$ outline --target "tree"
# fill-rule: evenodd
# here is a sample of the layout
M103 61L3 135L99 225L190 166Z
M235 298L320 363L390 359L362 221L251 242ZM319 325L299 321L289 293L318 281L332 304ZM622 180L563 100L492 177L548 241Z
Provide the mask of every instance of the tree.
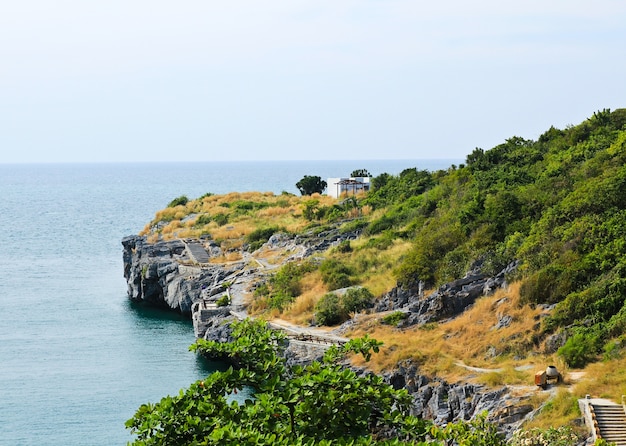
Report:
M315 176L305 175L301 180L296 183L296 186L302 195L311 195L315 193L323 193L327 186L327 182L323 180L319 176Z
M364 177L372 177L372 176L367 169L357 169L353 171L352 172L350 175L351 178Z
M449 428L439 428L428 421L409 415L411 399L405 389L397 390L375 374L360 374L341 365L349 354L361 355L368 362L373 352L378 352L381 343L367 336L352 340L341 346L331 346L322 359L305 366L288 366L284 355L285 335L272 329L263 321L244 320L232 323L232 341L225 343L199 339L192 349L214 358L218 357L238 364L241 368L215 372L205 379L198 381L174 397L169 396L154 404L143 404L126 425L137 437L134 446L164 445L324 445L412 445L417 446L450 444L448 440L454 439L457 444L479 446L503 446L493 428L487 429L483 420L478 424L460 422ZM254 389L254 397L241 403L228 398L246 386ZM463 441L466 436L471 442Z
M233 323L232 342L227 343L199 340L195 347L197 351L210 356L226 358L240 365L238 370L231 368L223 372L215 372L205 379L195 383L175 397L166 397L156 404L143 405L126 425L138 436L135 445L186 444L220 445L227 444L317 444L321 441L344 443L348 440L371 439L372 429L384 426L394 428L408 439L425 438L430 423L421 420L411 423L412 432L403 433L401 420L408 417L409 397L406 391L395 389L373 374L359 376L352 370L343 368L339 362L349 353L361 354L368 360L372 351L377 351L381 343L367 337L351 341L342 347L332 346L321 361L316 361L308 366L287 367L284 354L284 335L269 328L265 322L247 320ZM245 385L254 388L254 400L249 399L242 403L227 400L230 394L241 390Z

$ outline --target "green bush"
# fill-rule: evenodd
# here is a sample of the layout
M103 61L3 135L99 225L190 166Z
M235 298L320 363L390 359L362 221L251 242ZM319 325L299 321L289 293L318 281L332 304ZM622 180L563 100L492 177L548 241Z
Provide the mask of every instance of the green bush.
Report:
M386 315L381 319L381 323L385 325L396 326L409 315L407 313L400 311L395 311Z
M346 315L353 313L359 312L372 306L374 297L372 293L366 287L361 287L359 288L351 288L346 291L346 293L341 296L341 305L343 309L343 313Z
M315 308L315 317L317 322L322 325L335 325L344 322L350 318L350 314L358 312L371 307L373 302L374 296L368 289L364 288L352 288L346 291L342 296L335 293L327 293L319 300Z
M396 223L396 220L390 215L385 214L376 220L375 220L370 223L365 231L367 235L374 235L392 229Z
M175 207L179 205L183 205L182 206L186 205L189 201L188 197L184 195L183 195L181 196L180 196L171 201L168 205L168 207Z
M254 292L254 296L262 299L266 299L269 307L277 309L281 311L287 307L301 292L301 286L300 282L303 276L314 269L313 263L307 262L299 263L293 262L289 262L284 265L265 283L259 286Z
M335 250L340 253L347 253L352 252L352 248L349 240L345 240L341 242L336 246Z
M216 302L217 306L221 307L226 306L230 304L230 299L228 295L226 294L225 294L219 298Z
M248 250L252 252L261 247L265 243L267 242L272 235L278 232L284 231L284 229L276 226L272 226L274 227L256 229L245 237L245 242L249 245Z
M329 326L335 325L341 323L344 319L342 306L338 295L334 293L327 293L319 299L315 307L315 319L318 324Z
M570 337L566 342L564 346L559 349L557 353L561 356L568 366L575 368L581 368L591 361L596 358L601 342L596 335L579 332Z
M440 282L440 277L436 274L442 266L442 261L448 252L452 251L460 245L464 238L457 225L432 222L430 225L423 227L417 235L416 242L409 252L405 255L400 264L395 271L396 276L401 283L412 283L417 278L423 281L428 287Z
M204 226L210 223L214 219L208 214L202 214L195 220L194 225L195 227L199 227Z
M382 251L387 249L393 245L394 241L399 235L392 230L387 230L378 236L370 238L364 245L365 248L372 248L377 249Z
M340 232L343 233L348 233L350 232L359 231L366 227L369 223L364 219L363 218L359 218L343 224L340 228Z
M213 216L213 220L218 226L222 226L226 225L229 221L229 219L228 215L221 213L219 213Z
M352 285L352 281L351 276L353 272L351 268L337 260L333 259L326 259L320 265L319 270L322 276L322 279L325 285L331 290L341 289Z

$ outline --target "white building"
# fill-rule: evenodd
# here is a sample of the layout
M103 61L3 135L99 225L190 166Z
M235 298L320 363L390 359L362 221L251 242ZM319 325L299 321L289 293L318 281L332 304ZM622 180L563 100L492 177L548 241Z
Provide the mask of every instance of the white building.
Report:
M368 191L370 187L370 177L352 177L350 178L328 178L327 183L327 195L328 195L334 198L338 198L343 195L353 195L362 192Z

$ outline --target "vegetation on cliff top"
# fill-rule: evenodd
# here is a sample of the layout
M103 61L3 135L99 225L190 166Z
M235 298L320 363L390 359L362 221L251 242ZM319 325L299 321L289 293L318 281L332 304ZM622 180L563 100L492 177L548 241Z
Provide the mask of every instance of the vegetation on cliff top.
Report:
M616 364L622 360L626 313L626 109L598 111L579 125L558 129L551 127L535 141L514 137L489 150L477 148L468 155L464 164L433 172L410 167L397 175L382 174L371 179L371 191L366 195L350 196L338 201L322 195L299 197L288 194L234 194L202 197L160 211L144 232L155 240L159 237L210 236L235 257L247 245L246 237L260 228L295 233L322 231L334 225L342 231L360 230L360 239L331 249L324 256L350 285L361 285L378 297L398 283L409 285L421 279L429 289L463 276L479 260L485 273L495 273L514 260L520 264L509 282L515 284L495 299L485 299L483 313L468 311L463 324L454 321L415 328L403 333L375 318L363 317L354 334L372 333L394 347L383 352L380 367L391 366L395 360L410 357L419 360L434 373L454 373L458 359L481 366L487 361L517 360L536 356L548 335L565 340L555 361L562 361L561 366L579 367L603 359ZM298 280L299 291L275 307L265 295L261 295L255 309L301 322L309 321L321 296L333 291L339 282L324 281L321 267L304 272ZM502 311L503 300L513 318L509 335L489 335L488 327L473 323ZM603 375L605 396L616 397L626 391L626 378L590 370ZM459 337L481 343L458 352L458 358L440 340ZM412 338L412 344L400 339L404 334Z
M521 282L520 293L523 304L556 304L556 308L542 324L543 334L566 330L567 343L560 352L571 366L581 366L621 339L626 323L626 237L626 109L598 111L581 124L562 130L552 127L535 141L514 137L487 151L477 148L468 155L465 164L434 172L409 168L397 175L382 174L372 179L372 190L368 195L349 198L339 202L325 196L299 197L288 194L231 194L224 196L207 195L196 200L178 199L158 214L145 232L163 236L210 236L234 253L246 243L246 238L265 230L263 236L247 242L255 249L275 231L296 233L343 221L343 229L361 228L366 237L328 255L333 261L333 272L343 271L343 281L326 283L328 292L343 284L362 284L377 295L389 288L390 280L381 280L385 275L407 285L421 279L428 286L435 286L460 277L479 259L483 264L483 272L495 273L514 260L521 262L514 279ZM393 251L393 261L384 255ZM269 305L284 310L285 305Z

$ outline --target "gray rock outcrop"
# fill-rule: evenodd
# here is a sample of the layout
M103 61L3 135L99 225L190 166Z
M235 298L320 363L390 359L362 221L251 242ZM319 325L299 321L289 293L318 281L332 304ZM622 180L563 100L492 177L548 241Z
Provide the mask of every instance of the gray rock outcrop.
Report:
M507 386L489 390L482 386L465 383L451 384L439 378L430 378L419 373L419 367L411 361L402 361L393 372L383 375L384 379L396 389L406 389L413 399L413 404L411 410L412 415L431 420L440 425L462 420L472 420L484 412L488 412L488 420L497 424L503 433L509 434L519 427L525 418L534 410L525 397L514 396Z
M253 272L245 269L244 262L226 265L212 265L205 260L222 252L211 240L191 241L177 240L149 243L143 236L130 236L123 239L124 276L127 282L129 299L167 308L189 315L195 302L216 300L225 291L227 282L231 284ZM459 420L471 420L484 411L488 411L490 420L500 425L505 433L514 430L531 411L531 407L505 387L490 390L481 386L465 383L452 384L420 374L417 364L406 361L399 364L393 372L384 375L385 379L396 388L406 388L413 399L412 414L443 424ZM494 277L487 277L476 267L463 278L440 287L428 296L424 296L419 281L404 287L396 287L380 298L374 311L400 310L407 314L398 326L405 327L455 317L473 304L476 299L506 285L506 275L517 266L514 262ZM312 233L298 236L275 234L265 245L271 249L279 248L295 253L288 260L300 259L324 251L345 241L357 238L358 232L343 234L335 229L321 234ZM221 342L230 341L230 327L226 322L231 319L228 308L215 311L215 316L205 322L204 338ZM290 341L286 353L288 364L303 364L319 358L323 355L323 348ZM511 320L504 314L497 324L505 327ZM206 257L200 248L206 251Z
M193 303L203 300L209 300L225 291L225 282L235 282L236 278L249 272L244 270L244 262L237 262L227 265L213 265L207 262L212 257L224 254L213 240L174 240L149 243L144 236L133 235L122 239L124 270L124 276L127 282L128 296L132 300L145 302L155 306L169 308L184 314L190 314ZM287 260L301 259L323 251L344 241L357 238L357 232L342 233L337 229L331 229L319 234L311 232L303 235L292 236L285 234L274 234L266 244L270 248L280 248L297 253Z
M189 315L194 302L217 295L225 290L224 283L240 273L241 265L219 266L203 265L202 267L193 265L185 242L181 240L161 241L153 244L147 243L145 237L139 236L129 236L122 239L124 267L124 276L127 282L128 295L131 300L145 302L155 306L164 307Z
M429 295L424 297L421 290L422 286L419 281L405 286L399 285L384 295L376 304L374 311L378 312L389 311L402 311L406 313L406 317L402 319L398 326L402 328L451 318L460 314L472 305L478 297L491 294L499 288L506 286L506 276L517 267L517 263L513 262L493 277L488 277L480 272L480 268L476 268L468 273L465 277L443 285Z

